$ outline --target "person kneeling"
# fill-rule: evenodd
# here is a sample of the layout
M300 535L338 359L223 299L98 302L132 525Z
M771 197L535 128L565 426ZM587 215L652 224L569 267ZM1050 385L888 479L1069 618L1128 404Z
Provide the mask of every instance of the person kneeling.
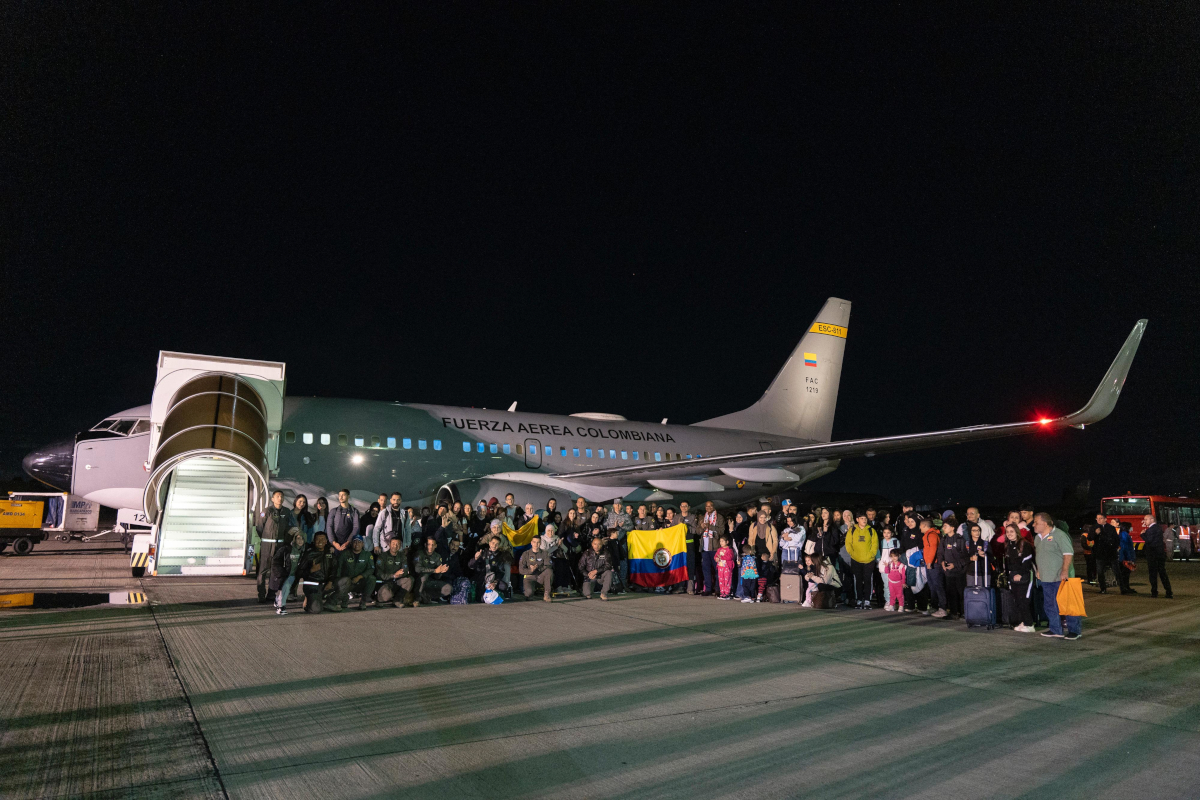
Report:
M376 581L374 559L371 553L364 549L364 539L356 535L352 540L350 552L343 559L336 584L338 604L343 611L347 607L350 593L354 591L359 597L359 603L356 610L364 610L374 594Z
M612 579L612 566L610 554L604 550L604 541L599 537L592 538L590 550L585 552L580 560L579 568L583 577L582 586L582 592L585 598L590 598L595 585L600 584L600 599L607 601Z
M523 594L528 601L532 599L535 587L540 583L543 587L543 599L547 602L551 602L551 594L553 579L553 569L547 552L541 548L542 541L540 537L535 536L531 541L531 548L522 554L519 564L519 570L523 578Z
M442 578L449 570L449 566L445 562L441 554L437 552L437 541L431 537L425 541L425 551L418 556L415 567L418 585L415 590L415 598L414 605L419 605L421 601L430 602L436 602L436 597L448 598L452 591L451 584Z
M297 577L301 584L305 597L304 612L309 613L321 613L326 597L334 590L333 575L336 568L337 559L332 549L328 547L326 534L322 532L315 534L313 543L306 548L297 567Z
M380 606L389 602L393 607L400 607L395 598L402 597L412 590L413 582L408 570L407 555L401 552L401 540L397 537L391 539L385 551L376 557L375 571L377 584L376 597L376 606Z

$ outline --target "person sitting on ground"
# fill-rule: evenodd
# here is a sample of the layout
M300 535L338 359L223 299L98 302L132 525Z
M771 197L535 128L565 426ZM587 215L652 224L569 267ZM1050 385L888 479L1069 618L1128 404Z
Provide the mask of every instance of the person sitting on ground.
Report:
M438 597L448 598L452 591L452 585L444 578L450 568L441 554L437 552L437 542L427 538L424 552L418 556L414 570L418 580L414 592L414 606L419 606L422 601L435 602Z
M389 603L394 607L399 607L396 598L402 597L412 590L412 580L409 572L406 554L401 550L402 540L398 535L388 539L387 549L375 558L376 592L376 607Z
M1013 522L1005 524L1004 531L1006 542L1004 562L1004 569L1007 579L1009 600L1006 604L1008 616L1005 622L1013 625L1013 631L1031 633L1035 631L1031 602L1033 578L1034 551L1032 546L1021 536L1019 526Z
M808 584L802 606L808 608L814 607L813 598L818 591L825 590L836 592L840 587L841 581L829 558L807 555L806 560L806 579Z
M531 600L536 586L540 584L543 588L543 600L551 603L551 596L554 570L551 565L549 556L542 546L543 538L535 537L531 540L530 549L522 554L519 565L519 571L523 578L523 594L527 600ZM553 526L548 526L548 532L553 532Z
M580 560L579 569L582 576L582 592L584 597L590 599L594 587L598 584L600 588L600 599L607 601L612 579L612 565L609 555L604 548L604 537L597 535L592 538L590 549L583 554Z
M349 601L349 594L353 592L359 596L360 600L357 610L364 610L368 601L372 599L375 587L374 562L372 554L365 549L363 537L355 536L351 541L351 549L343 558L336 585L339 610L345 610ZM333 606L329 610L336 610Z
M719 588L719 599L726 600L730 599L731 595L737 558L735 551L730 546L730 538L728 534L723 534L718 537L719 545L715 552L714 559L716 578Z
M297 578L300 582L305 596L304 612L309 613L321 613L326 597L332 594L334 587L333 579L335 570L340 560L335 551L328 547L328 540L325 532L319 532L314 535L314 542L306 548L297 569Z

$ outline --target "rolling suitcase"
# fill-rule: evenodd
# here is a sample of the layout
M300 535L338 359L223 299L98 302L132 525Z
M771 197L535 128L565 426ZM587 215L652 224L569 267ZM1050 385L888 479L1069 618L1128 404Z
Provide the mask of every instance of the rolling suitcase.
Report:
M787 603L800 603L803 583L799 574L790 574L786 573L780 576L780 594L782 602Z
M988 572L986 555L984 561L985 570L981 585L979 585L978 566L980 562L975 561L975 585L965 589L964 600L964 616L968 627L980 626L992 630L995 624L995 598L987 577Z

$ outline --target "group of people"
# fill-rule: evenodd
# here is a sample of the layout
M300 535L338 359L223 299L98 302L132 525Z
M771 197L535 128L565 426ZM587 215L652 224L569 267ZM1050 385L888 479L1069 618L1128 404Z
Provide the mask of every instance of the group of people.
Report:
M512 494L471 505L456 502L423 509L403 506L401 493L383 494L361 515L344 489L333 508L321 497L312 510L302 494L288 507L278 491L258 520L258 590L260 603L274 599L276 614L286 614L289 598L301 598L306 613L346 609L353 595L358 605L495 602L520 594L549 601L558 594L607 597L628 591L682 592L750 603L791 599L805 607L883 608L951 620L965 618L964 598L970 589L994 590L994 623L1033 633L1039 620L1048 623L1043 636L1076 639L1081 635L1081 618L1058 614L1057 589L1074 574L1074 546L1065 524L1028 505L1009 513L999 529L972 506L960 523L951 512L925 518L905 502L894 521L890 510L813 508L805 513L788 501L756 503L728 514L717 511L711 500L697 513L684 501L675 508L650 503L589 506L581 497L563 514L552 498L542 509L517 504ZM630 582L626 542L631 531L686 525L687 578L671 586L644 589ZM1116 527L1102 515L1080 535L1090 582L1106 594L1110 574L1122 594L1135 593L1128 583L1137 555L1127 522ZM1168 599L1173 596L1165 571L1164 531L1148 517L1144 539L1153 595L1161 578ZM528 545L515 548L509 534L534 521L537 527Z

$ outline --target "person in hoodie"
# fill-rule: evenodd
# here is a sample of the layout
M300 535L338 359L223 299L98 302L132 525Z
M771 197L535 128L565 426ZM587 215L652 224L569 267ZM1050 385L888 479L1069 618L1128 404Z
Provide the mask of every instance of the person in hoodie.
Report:
M1121 522L1119 535L1118 564L1119 569L1118 578L1120 585L1120 593L1124 595L1138 593L1129 586L1130 576L1136 564L1136 549L1133 542L1131 532L1131 524L1127 522Z
M868 523L868 519L865 511L859 511L855 516L855 525L847 532L845 548L851 560L851 568L855 585L856 608L869 609L873 583L873 575L877 569L876 557L879 547L879 539L874 529Z
M905 608L914 612L918 611L928 617L931 613L929 608L930 594L927 581L928 571L922 547L914 546L905 551L904 558L906 565L906 583L904 590ZM913 585L908 585L907 574L910 570L915 579Z
M888 569L889 557L890 552L894 550L903 554L903 549L900 541L896 536L892 528L886 525L882 528L880 543L880 553L879 568L880 574L885 576ZM886 586L886 576L883 584ZM905 559L901 558L902 565Z
M303 551L306 546L305 534L298 527L294 532L291 542L278 547L274 552L270 586L270 590L274 593L276 614L282 616L287 614L286 607L287 600L296 579L297 568Z
M946 609L944 613L936 613L932 615L951 619L963 617L967 566L970 562L966 542L963 536L957 532L956 527L950 520L943 524L942 535L938 550L937 558L942 567L945 591Z
M901 552L897 549L890 549L888 553L888 559L883 576L886 580L885 587L887 593L886 597L885 608L890 608L896 612L904 611L904 593L906 573L906 565L901 559Z
M1011 624L1015 623L1013 629L1018 632L1030 633L1035 631L1031 602L1033 582L1034 549L1021 535L1017 523L1008 523L1003 530L1007 542L1004 560L1004 570L1007 576L1009 599L1007 605L1010 617L1005 621Z

